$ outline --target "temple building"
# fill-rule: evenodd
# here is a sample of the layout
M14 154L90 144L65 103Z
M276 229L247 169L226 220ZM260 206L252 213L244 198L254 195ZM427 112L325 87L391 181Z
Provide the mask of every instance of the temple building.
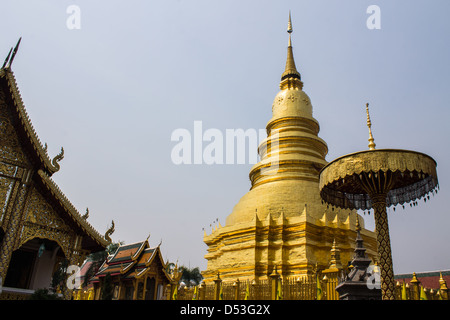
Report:
M364 228L364 219L354 210L344 210L328 206L322 202L319 192L319 171L328 163L325 159L328 149L326 142L319 137L319 123L313 116L313 110L310 98L303 90L303 82L295 64L291 39L292 25L289 17L288 31L289 35L285 69L281 76L280 89L273 102L272 109L272 117L267 124L266 128L268 136L257 148L262 160L251 168L249 175L252 187L240 200L226 220L226 224L215 229L209 235L205 232L204 241L208 247L206 256L208 268L202 273L206 281L213 281L219 272L221 279L233 281L237 279L267 279L276 265L278 273L284 276L295 276L311 273L314 268L324 269L329 267L333 242L340 251L341 260L344 264L352 260L356 230L356 220L358 216L361 226L361 234L369 257L375 260L377 247L375 233Z
M17 85L15 77L11 69L11 64L20 42L20 39L11 56L12 49L0 71L0 238L0 280L3 286L0 299L17 298L22 294L31 293L36 289L50 288L52 277L60 261L67 260L69 265L80 265L89 253L104 250L111 241L100 234L87 221L87 214L81 215L51 178L60 168L59 161L64 157L64 150L53 158L50 158L47 152L47 145L43 146L36 133L28 116Z
M120 245L115 253L109 256L102 265L95 276L90 282L94 285L95 295L94 293L95 300L104 299L102 296L102 287L105 287L106 276L109 274L112 287L112 300L161 300L166 298L166 290L168 285L172 282L172 278L167 272L166 267L161 254L160 246L152 248L149 245L148 240L127 245Z

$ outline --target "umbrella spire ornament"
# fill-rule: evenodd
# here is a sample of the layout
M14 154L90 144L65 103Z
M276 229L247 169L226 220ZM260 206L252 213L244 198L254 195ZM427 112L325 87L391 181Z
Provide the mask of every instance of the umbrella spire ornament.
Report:
M371 129L371 122L369 112L369 103L366 103L367 122L367 125L369 129L369 137L368 142L369 140L369 144L368 146L370 150L375 150L376 143L375 145L374 140Z
M374 215L381 283L382 300L394 300L395 284L387 212L386 208L398 204L403 205L408 202L415 203L419 199L427 196L439 188L435 160L423 153L408 150L392 149L379 149L375 150L368 108L366 103L367 123L369 130L369 150L349 154L336 159L326 165L320 172L319 185L321 198L327 203L340 208L367 210L373 209Z

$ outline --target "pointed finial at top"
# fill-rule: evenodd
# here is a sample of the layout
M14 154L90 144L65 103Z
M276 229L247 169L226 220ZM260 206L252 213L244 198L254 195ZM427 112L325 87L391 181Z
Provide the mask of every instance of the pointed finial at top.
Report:
M294 86L301 89L303 84L300 82L301 78L300 74L297 70L295 64L293 54L291 38L291 34L293 31L291 18L291 14L289 11L289 15L288 26L287 31L289 35L288 42L288 47L286 64L285 69L281 77L282 83L280 83L280 87L283 89L290 86ZM287 79L298 79L298 81L292 80L294 81L283 81Z
M288 33L292 33L293 32L291 18L291 13L289 10L289 18L287 31Z
M287 32L289 33L288 46L288 47L292 47L291 38L291 33L293 32L291 18L291 14L289 10L289 18Z
M369 140L369 144L368 146L370 150L375 150L376 143L375 145L374 140L371 129L371 124L369 112L369 103L366 103L367 122L367 125L369 129L369 137L368 142Z
M19 47L22 37L20 37L16 45L13 50L11 57L7 65L7 67L11 67L12 64Z

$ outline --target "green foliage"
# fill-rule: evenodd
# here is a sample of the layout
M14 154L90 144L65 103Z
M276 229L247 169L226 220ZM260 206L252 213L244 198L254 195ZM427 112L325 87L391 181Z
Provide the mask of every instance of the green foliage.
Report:
M51 285L53 289L56 289L59 285L61 289L62 289L66 287L66 272L68 265L68 260L64 260L60 262L57 268L52 277Z
M101 299L104 300L112 300L113 296L113 286L111 277L109 273L107 273L102 283L101 292Z
M123 245L124 243L122 240L121 242L115 243L111 243L105 250L92 253L87 257L88 260L93 261L99 261L103 262L107 257L108 255L112 254L118 249L119 245Z
M61 300L61 298L56 294L49 291L49 290L45 288L43 289L37 289L29 298L29 300Z
M86 272L82 286L84 287L87 286L91 278L94 276L98 269L101 265L106 259L108 255L115 253L119 246L124 244L123 240L122 242L115 243L111 243L105 250L97 252L90 254L87 258L88 261L92 261L93 262Z
M180 266L180 271L182 271L182 275L180 279L180 281L184 282L187 286L196 285L197 285L203 280L203 276L202 276L198 267L193 268L191 269L184 266Z

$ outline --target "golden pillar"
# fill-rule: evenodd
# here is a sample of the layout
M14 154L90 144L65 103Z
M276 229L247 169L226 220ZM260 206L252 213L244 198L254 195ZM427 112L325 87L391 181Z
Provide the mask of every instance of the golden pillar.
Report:
M220 300L220 296L222 287L222 280L219 273L217 273L217 277L218 278L214 279L214 300Z
M377 240L378 254L380 269L381 288L383 299L395 300L395 284L391 248L388 221L386 206L386 194L371 195L373 203L375 223L377 234Z

